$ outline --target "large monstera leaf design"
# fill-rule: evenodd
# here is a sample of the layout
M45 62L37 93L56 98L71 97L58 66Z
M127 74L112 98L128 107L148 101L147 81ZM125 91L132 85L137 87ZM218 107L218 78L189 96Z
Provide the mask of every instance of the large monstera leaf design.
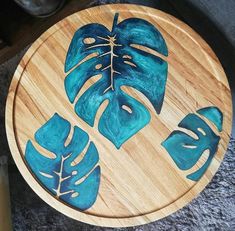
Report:
M118 23L118 13L114 18L113 26L111 31L103 25L96 23L89 24L82 27L75 32L68 51L65 64L65 71L67 75L65 79L65 89L70 102L75 104L75 111L78 116L91 126L93 126L97 112L103 102L108 99L108 104L101 116L98 125L99 132L113 143L118 149L128 139L149 123L151 117L149 112L144 105L124 91L121 86L131 87L141 92L151 103L155 109L156 113L160 113L164 97L168 66L166 61L158 56L168 56L166 43L157 28L145 20L136 18L130 18ZM89 87L79 98L78 95L86 82L94 77L94 84ZM144 48L148 48L155 52L147 52Z
M100 166L97 165L99 158L98 152L93 142L89 141L88 134L76 126L72 130L70 123L57 114L56 114L48 120L35 134L35 140L37 145L35 147L35 143L30 140L27 143L25 154L25 159L32 172L39 182L50 191L50 193L58 199L79 210L85 210L91 207L96 200L100 182ZM52 154L53 158L49 158L45 153L39 153L37 144L43 149ZM67 142L70 131L70 129L73 134L71 139L67 145L64 144ZM77 157L81 157L79 161L78 161Z
M221 137L215 134L215 133L205 120L200 117L196 114L190 113L179 123L178 127L191 131L196 137L196 138L184 132L179 130L173 131L167 139L162 143L163 147L167 150L177 166L182 170L188 170L192 168L198 161L204 152L207 150L209 151L209 155L206 161L197 171L187 175L188 179L195 181L199 180L205 172L212 160L217 150L218 144ZM218 132L222 132L223 113L216 107L207 107L199 110L196 112L201 116L211 122L216 126Z

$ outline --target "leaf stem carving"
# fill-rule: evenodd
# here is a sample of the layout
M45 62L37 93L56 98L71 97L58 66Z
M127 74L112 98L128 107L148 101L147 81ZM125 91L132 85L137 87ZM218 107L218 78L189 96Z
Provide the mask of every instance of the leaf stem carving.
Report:
M114 80L113 80L115 72L117 74L121 74L121 73L115 70L114 71L113 62L114 57L118 57L119 56L114 53L114 47L118 46L122 46L122 45L115 43L116 39L116 35L112 36L108 36L108 38L100 37L99 38L103 40L108 41L108 45L110 46L110 51L102 55L110 54L110 65L107 66L102 69L102 71L103 71L110 68L110 86L104 90L104 95L108 90L112 89L110 90L114 91Z
M59 178L58 185L57 189L53 189L56 193L56 198L58 198L63 195L65 195L69 193L73 193L75 191L73 190L68 191L64 192L61 192L61 186L62 182L70 178L71 176L72 175L63 178L62 176L64 165L64 161L68 158L69 158L71 154L67 156L66 157L62 156L60 167L60 168L59 172L54 171L55 174L58 175Z
M115 72L117 74L121 74L121 73L115 70L114 71L113 62L114 57L118 57L119 56L114 53L114 47L121 46L123 45L115 43L116 39L116 35L113 36L107 36L107 38L99 36L97 36L98 38L107 42L109 43L105 43L94 45L93 45L87 48L88 49L96 48L97 47L110 46L110 51L107 52L98 56L98 58L102 57L106 55L110 55L110 64L102 69L102 71L106 70L110 68L110 86L105 89L103 93L104 95L108 90L112 89L110 90L114 91L114 80L113 80Z

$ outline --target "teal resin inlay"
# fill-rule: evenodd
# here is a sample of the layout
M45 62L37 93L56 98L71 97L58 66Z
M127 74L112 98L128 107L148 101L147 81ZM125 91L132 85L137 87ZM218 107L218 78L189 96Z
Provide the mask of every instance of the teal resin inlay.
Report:
M221 111L218 108L214 107L205 107L207 108L203 108L197 111L198 114L202 115L215 124L219 132L220 131L221 133L222 129L223 119L223 115Z
M30 140L27 143L25 154L25 159L32 172L42 185L46 187L56 198L65 202L71 206L80 210L85 210L91 207L96 200L99 188L100 180L100 168L97 164L99 160L98 152L93 142L89 142L89 138L86 132L85 132L76 126L72 129L69 122L61 117L57 113L51 118L35 133L35 141L43 148L52 153L55 157L51 159L38 152L36 148ZM71 129L73 130L73 135L68 145L65 145ZM74 160L80 155L84 155L79 163L75 164ZM82 154L83 151L86 154Z
M108 100L108 104L100 118L98 126L99 132L112 142L118 149L126 141L149 123L151 117L147 108L134 98L123 91L120 87L124 86L131 87L143 93L149 100L159 115L162 107L164 97L168 66L167 62L157 56L136 48L135 45L140 45L151 49L165 56L169 55L168 54L166 43L157 28L145 20L136 18L131 18L118 23L118 14L115 14L112 30L110 31L103 25L95 23L86 25L77 30L72 39L67 55L65 65L65 72L69 72L65 79L65 89L68 97L71 103L75 103L75 111L78 116L91 126L94 126L96 114L101 105L104 101ZM76 98L85 83L93 76L95 83L90 87L77 99ZM87 56L95 53L96 56L83 61ZM101 78L96 76L101 74Z
M205 172L212 160L217 150L218 145L220 137L215 134L205 121L195 114L189 114L179 123L178 127L186 129L194 133L198 137L196 139L189 135L184 132L178 130L172 132L168 138L162 143L163 147L167 150L171 157L178 167L182 170L188 170L194 166L205 151L209 149L209 156L208 158L201 168L200 168L195 172L188 175L187 178L197 182ZM210 121L212 117L212 122L216 122L218 129L222 127L222 119L221 112L218 108L214 107L209 107L198 110L197 112L205 116L206 116Z

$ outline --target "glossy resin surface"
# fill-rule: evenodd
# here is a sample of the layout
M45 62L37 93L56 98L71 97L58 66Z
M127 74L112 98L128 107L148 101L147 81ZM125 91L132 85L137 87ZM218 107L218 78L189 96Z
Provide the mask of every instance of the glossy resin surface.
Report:
M39 145L53 154L53 158L46 157L44 153L40 153L34 145L32 141L28 141L25 153L25 159L36 178L57 198L78 209L83 210L87 209L92 206L96 199L98 192L100 180L100 168L97 164L99 160L98 152L93 142L89 142L89 136L83 130L76 126L72 128L69 122L61 117L56 113L52 118L45 123L35 134L35 140ZM68 145L65 145L66 142L71 129L73 134L71 139ZM80 154L82 156L80 161L76 160ZM85 153L81 153L85 150Z
M173 131L170 135L162 144L166 149L178 167L182 170L187 170L193 167L198 161L205 151L209 151L209 154L204 164L195 172L188 175L187 174L187 178L196 181L200 179L207 169L213 158L217 150L218 144L221 137L214 133L211 127L201 118L195 114L189 114L178 124L179 128L183 128L188 130L194 133L197 137L192 137L192 136L182 131ZM223 116L221 112L218 108L214 107L209 107L203 108L196 112L204 116L216 125L219 132L222 128Z
M145 47L150 48L164 56L168 55L167 47L163 37L156 27L147 21L139 18L131 18L118 22L118 13L115 13L111 32L103 25L95 23L86 25L76 31L71 42L67 55L65 65L65 72L69 72L65 80L65 89L68 97L71 103L75 103L75 113L91 126L93 126L98 109L104 101L108 100L108 104L99 120L99 131L107 138L118 148L127 140L148 124L151 118L150 114L147 108L137 100L122 90L122 86L126 86L134 88L144 94L149 100L155 109L156 113L160 113L164 98L168 67L167 62L157 56L145 51L140 47ZM96 78L96 82L77 99L77 96L85 83L89 78ZM94 57L90 58L91 53Z

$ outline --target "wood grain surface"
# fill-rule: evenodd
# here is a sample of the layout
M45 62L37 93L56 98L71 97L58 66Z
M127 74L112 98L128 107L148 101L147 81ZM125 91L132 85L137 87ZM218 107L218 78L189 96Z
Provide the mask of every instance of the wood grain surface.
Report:
M199 194L210 181L220 164L227 148L231 130L231 118L232 114L231 97L228 82L220 63L210 47L189 27L175 18L160 11L146 7L134 5L117 4L96 7L78 12L66 18L53 26L34 42L21 61L14 75L9 91L6 109L6 127L8 140L13 157L22 175L35 192L46 202L59 211L73 218L84 222L101 226L120 227L144 224L164 217L176 211L188 203ZM74 113L74 105L69 102L64 89L64 80L66 76L64 66L67 51L74 34L80 27L89 23L101 23L111 30L114 14L119 12L119 22L132 17L144 19L151 23L160 31L166 42L168 49L169 57L161 57L168 62L168 73L165 96L161 112L158 116L153 107L143 94L129 87L124 87L123 90L143 104L149 111L151 115L151 122L128 140L118 149L97 130L98 120L107 104L102 104L96 118L94 127L90 126ZM58 200L47 191L37 180L29 169L24 159L27 140L34 140L34 133L53 116L55 112L70 122L72 126L78 126L87 132L99 151L101 174L101 181L97 199L93 206L84 212L75 209ZM223 128L217 151L208 169L198 182L193 181L186 178L188 174L197 170L206 161L206 155L202 155L196 165L189 170L183 171L178 168L166 150L161 144L173 131L179 129L178 125L183 118L190 113L194 113L199 109L212 106L218 107L223 112ZM96 81L91 77L85 84L79 96ZM51 155L37 145L38 150L45 155ZM214 125L210 124L213 131L218 134ZM148 52L154 52L148 48Z

